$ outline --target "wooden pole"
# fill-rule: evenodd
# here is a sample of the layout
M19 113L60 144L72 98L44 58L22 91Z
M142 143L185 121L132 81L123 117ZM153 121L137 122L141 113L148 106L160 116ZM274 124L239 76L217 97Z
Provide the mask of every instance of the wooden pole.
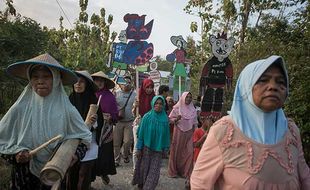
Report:
M138 66L136 66L136 92L137 96L136 97L138 101L139 99L139 75ZM139 106L137 106L136 109L136 115L138 118L139 114ZM140 105L140 102L139 103Z
M181 83L182 85L181 80L181 76L179 76L179 102L181 98ZM179 106L179 113L181 116L181 106ZM181 105L181 104L180 103L180 105Z

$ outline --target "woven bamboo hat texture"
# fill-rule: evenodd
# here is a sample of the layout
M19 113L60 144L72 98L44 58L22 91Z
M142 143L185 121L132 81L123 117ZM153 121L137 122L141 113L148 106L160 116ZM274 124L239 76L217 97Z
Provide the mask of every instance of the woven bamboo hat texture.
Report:
M72 71L62 66L57 60L47 53L46 53L44 54L43 54L28 60L19 62L9 65L6 71L9 74L16 77L28 80L27 73L28 67L32 66L33 65L43 65L49 67L55 68L56 69L60 72L63 85L71 85L77 82L77 78L76 74Z
M111 89L115 87L115 85L114 81L111 80L104 72L100 71L95 73L94 73L90 76L94 79L95 77L99 77L105 79L106 83L105 84L108 89Z
M87 70L78 70L80 71L75 71L76 74L79 78L80 76L85 78L89 83L91 86L95 91L98 90L98 89L92 78L90 74Z

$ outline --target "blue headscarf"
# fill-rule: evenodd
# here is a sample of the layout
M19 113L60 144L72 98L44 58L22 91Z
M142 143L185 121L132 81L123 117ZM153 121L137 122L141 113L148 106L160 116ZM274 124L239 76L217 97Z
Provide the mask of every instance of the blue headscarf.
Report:
M288 129L286 116L281 108L274 111L268 113L263 111L254 104L253 100L252 91L253 87L257 81L261 76L271 65L278 62L284 72L284 75L286 79L287 89L287 96L288 94L288 77L283 58L279 56L271 56L266 59L256 61L246 66L241 73L237 82L232 107L229 113L232 118L237 125L246 136L252 139L257 142L265 144L275 144L279 142L283 137Z
M151 103L152 109L144 115L142 119L139 127L137 148L140 150L145 146L154 151L159 151L168 150L170 145L170 139L169 122L168 117L164 108L165 108L165 101L163 97L161 96L156 96L152 99ZM163 103L163 107L161 111L162 112L157 112L154 110L155 102L159 99L161 99Z

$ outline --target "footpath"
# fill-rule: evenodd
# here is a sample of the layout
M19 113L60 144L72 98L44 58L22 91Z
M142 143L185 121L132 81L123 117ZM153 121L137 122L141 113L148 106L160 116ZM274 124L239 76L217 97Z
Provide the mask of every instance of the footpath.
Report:
M121 166L117 167L117 174L115 175L109 176L110 178L110 183L107 185L103 184L103 183L100 177L97 177L95 181L93 182L92 182L91 186L93 190L138 190L138 186L132 186L131 183L133 172L132 165L132 161L131 159L130 163L125 163L121 162ZM168 159L163 159L162 161L162 165L161 169L159 182L157 186L156 190L185 190L185 179L181 178L169 178L167 173L168 163Z

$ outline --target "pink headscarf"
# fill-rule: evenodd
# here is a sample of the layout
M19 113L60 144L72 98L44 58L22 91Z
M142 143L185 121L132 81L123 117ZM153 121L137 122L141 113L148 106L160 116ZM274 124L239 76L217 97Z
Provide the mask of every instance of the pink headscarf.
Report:
M176 111L179 111L179 109L181 113L178 113L183 117L181 118L187 119L191 119L197 116L196 110L193 104L193 102L192 102L188 105L185 104L185 102L186 96L190 93L188 92L183 92L183 93L180 99L173 107ZM180 106L180 110L179 108Z
M177 126L183 131L187 131L193 128L193 125L198 123L197 117L197 113L195 108L192 102L189 105L185 104L185 99L189 92L184 92L181 97L177 104L173 106L173 109L169 116L169 118L175 118L179 115L181 115L181 119L178 123Z

